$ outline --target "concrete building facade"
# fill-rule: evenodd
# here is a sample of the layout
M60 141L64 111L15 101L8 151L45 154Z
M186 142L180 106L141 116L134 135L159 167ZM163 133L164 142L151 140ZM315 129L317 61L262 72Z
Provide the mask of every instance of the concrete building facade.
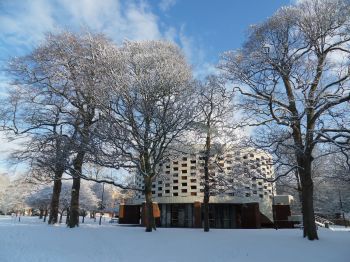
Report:
M259 227L264 224L273 222L272 206L275 193L275 184L267 181L274 178L274 174L271 156L261 150L250 150L232 151L223 154L210 164L210 172L213 183L210 200L210 219L211 227L224 228ZM153 201L157 203L160 210L159 225L169 227L201 227L202 215L201 204L203 200L204 188L204 156L202 152L195 154L183 154L168 160L160 165L161 174L153 181L152 188ZM144 192L138 192L130 204L142 206L144 199ZM136 177L136 184L143 189L143 177Z

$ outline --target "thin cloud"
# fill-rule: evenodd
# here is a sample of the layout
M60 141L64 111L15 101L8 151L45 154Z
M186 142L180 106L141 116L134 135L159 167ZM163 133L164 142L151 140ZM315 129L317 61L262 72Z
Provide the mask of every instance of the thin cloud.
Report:
M164 12L166 12L172 8L176 3L176 0L162 0L161 2L160 0L159 6L160 10Z

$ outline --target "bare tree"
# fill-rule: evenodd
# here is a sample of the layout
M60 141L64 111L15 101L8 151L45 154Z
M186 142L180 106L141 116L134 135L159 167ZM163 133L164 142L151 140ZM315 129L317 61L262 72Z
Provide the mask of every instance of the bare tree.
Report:
M152 204L152 182L160 172L159 165L166 158L171 144L177 141L182 135L191 121L193 92L191 71L183 55L177 47L170 43L159 41L147 41L143 42L126 42L120 50L119 54L123 59L122 63L115 63L110 71L112 90L107 90L105 95L109 97L110 102L108 107L101 109L104 121L101 125L101 138L104 143L100 151L98 162L106 166L121 168L128 168L135 171L139 175L143 177L145 186L144 192L146 200L146 231L151 232L155 227ZM123 69L122 75L117 67L121 65Z
M195 120L196 133L198 134L198 138L196 140L198 144L204 144L204 148L201 149L204 156L204 197L203 201L204 209L204 231L209 232L209 201L210 195L214 194L214 189L218 184L222 184L225 180L226 176L221 176L219 172L213 172L218 162L220 157L223 157L223 151L231 149L235 136L233 126L233 92L228 91L223 81L216 76L212 75L207 77L204 83L199 83L198 88L196 110L197 112Z
M58 100L64 104L64 108L60 107L59 113L64 115L61 125L64 132L68 130L71 135L74 134L74 139L70 139L70 143L73 147L73 155L72 166L69 170L73 178L72 193L69 226L74 227L78 225L79 221L79 200L80 178L82 171L82 166L85 158L88 153L93 154L90 147L93 129L98 119L98 112L96 98L99 92L102 88L102 81L104 68L103 64L107 61L114 49L114 45L109 42L104 36L90 33L75 34L68 32L64 32L55 35L49 34L43 44L36 48L31 55L22 59L19 63L15 64L15 68L14 72L26 77L27 84L33 85L50 98ZM56 139L56 143L61 142Z
M350 10L348 1L338 0L306 0L292 6L282 8L264 23L252 27L247 40L242 49L224 54L220 66L225 72L228 79L240 84L235 90L242 95L243 99L240 106L247 114L246 123L253 125L266 125L265 131L273 133L278 129L288 133L293 142L293 147L302 189L302 207L304 227L304 236L311 240L318 239L314 217L312 172L313 150L320 141L324 130L330 127L329 117L333 111L335 116L341 117L336 113L342 111L344 103L350 100L349 91L349 81L348 60L350 38L349 29Z
M9 138L21 140L21 146L11 156L12 161L17 162L25 161L31 170L30 174L38 180L46 181L52 179L54 182L52 198L50 210L49 224L57 223L58 215L58 203L61 185L61 179L68 166L70 151L72 147L71 141L75 135L73 130L68 130L65 127L66 118L64 112L66 104L64 100L42 86L42 83L33 78L33 74L40 73L28 70L27 65L37 61L36 55L32 54L25 57L15 59L11 61L8 71L13 78L13 85L4 101L4 110L5 114L3 127L7 132Z

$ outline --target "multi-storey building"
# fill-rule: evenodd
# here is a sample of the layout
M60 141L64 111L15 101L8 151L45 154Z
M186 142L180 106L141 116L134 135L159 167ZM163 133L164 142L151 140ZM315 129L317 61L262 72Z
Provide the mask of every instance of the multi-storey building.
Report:
M250 149L246 150L228 152L210 162L209 168L211 185L210 194L210 219L211 227L224 228L257 227L272 220L272 202L275 191L274 183L268 181L274 178L272 159L270 155L263 151ZM204 188L204 153L192 154L188 153L169 159L160 165L161 174L153 181L152 188L153 200L158 203L161 215L159 222L161 226L200 227L202 218L201 204L203 200ZM138 192L132 204L141 206L144 201L144 192ZM143 189L143 179L140 175L136 180L136 184Z

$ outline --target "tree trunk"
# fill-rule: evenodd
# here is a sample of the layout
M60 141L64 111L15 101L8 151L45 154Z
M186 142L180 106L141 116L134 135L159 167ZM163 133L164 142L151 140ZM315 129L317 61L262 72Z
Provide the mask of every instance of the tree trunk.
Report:
M63 211L64 213L63 209L62 212L60 214L59 219L59 223L62 223Z
M68 224L69 227L72 228L79 226L79 199L80 183L81 181L80 176L82 173L82 166L85 153L83 152L79 152L76 157L73 164L74 171L73 178L73 182L71 194L70 212Z
M53 192L50 205L50 214L48 222L48 224L54 224L58 222L58 218L59 200L61 189L62 183L61 179L63 174L63 172L59 172L55 174L55 178L53 188Z
M47 214L48 214L48 210L46 209L45 209L43 222L46 222Z
M74 179L73 177L73 182L71 194L71 198L69 215L68 226L71 228L75 228L73 227L79 226L79 198L80 182L80 177L75 177Z
M316 227L314 210L313 199L313 183L311 175L311 160L301 165L304 168L300 172L301 187L302 193L302 209L304 232L303 236L308 238L310 240L318 240L317 227Z
M66 222L67 226L69 224L70 216L70 210L71 209L67 208Z
M205 157L204 158L205 161L204 166L204 197L203 201L204 211L204 232L209 232L209 202L210 194L209 175L209 163L211 144L211 139L210 132L208 131L206 139ZM210 122L209 121L208 126L209 127L210 126Z
M84 223L85 217L85 215L83 215L82 219L82 223Z
M145 177L145 197L146 201L145 214L145 231L148 232L152 232L152 228L156 229L155 224L153 213L152 191L152 181L150 177Z
M43 218L43 214L44 210L42 209L40 209L39 212L40 212L39 215L39 219L42 219Z

